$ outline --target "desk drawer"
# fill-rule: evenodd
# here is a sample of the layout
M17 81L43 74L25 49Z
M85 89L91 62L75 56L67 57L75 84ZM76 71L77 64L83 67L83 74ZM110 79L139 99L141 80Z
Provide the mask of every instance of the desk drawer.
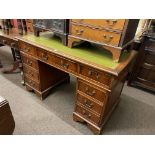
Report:
M55 56L54 59L54 63L60 67L71 72L76 73L77 73L77 64L74 62L64 58Z
M23 54L21 54L24 65L25 64L35 69L36 70L38 70L38 61L30 57Z
M121 35L121 34L116 33L104 30L98 29L99 28L94 28L78 25L76 25L72 24L71 27L71 32L70 30L71 35L79 37L82 39L84 39L100 43L104 43L109 44L114 46L118 46L120 41Z
M39 91L40 91L40 85L36 82L31 79L25 75L24 74L25 83L32 87L33 88Z
M99 124L100 118L100 117L91 112L83 107L77 104L75 110L76 114L77 113L86 119L96 124Z
M108 86L109 88L112 82L113 77L111 75L104 72L93 69L86 66L84 66L80 65L80 74L91 79L101 83Z
M91 84L86 83L80 80L78 80L78 90L93 98L98 100L99 101L103 103L105 103L107 97L107 93L100 90L95 87Z
M104 106L104 102L102 106L98 103L91 100L86 97L85 97L82 95L78 93L77 96L77 102L78 102L84 106L84 107L89 109L99 114L100 116L102 111L102 110Z
M23 65L23 68L24 74L32 79L37 82L39 82L39 73L35 71L35 70L31 68L26 65Z
M31 45L27 43L19 41L19 47L21 51L27 53L28 54L32 54L30 55L36 56L36 54L35 47L34 47Z
M18 48L18 42L12 39L1 36L0 37L0 43L4 44L2 45L7 45L13 48Z
M77 22L75 23L89 25L96 27L101 27L113 29L119 30L123 30L125 22L125 19L72 19L72 22Z

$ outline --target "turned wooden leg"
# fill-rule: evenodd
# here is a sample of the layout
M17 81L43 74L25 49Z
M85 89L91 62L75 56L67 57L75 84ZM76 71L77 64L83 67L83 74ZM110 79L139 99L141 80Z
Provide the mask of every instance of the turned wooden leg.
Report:
M82 40L75 38L74 38L70 36L68 36L68 47L71 48L73 47L73 43L76 42L80 42Z

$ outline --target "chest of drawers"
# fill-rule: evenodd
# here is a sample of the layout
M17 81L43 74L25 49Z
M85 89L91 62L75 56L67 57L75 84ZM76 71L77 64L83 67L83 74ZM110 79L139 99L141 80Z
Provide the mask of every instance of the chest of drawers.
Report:
M34 19L34 25L35 35L38 36L39 36L39 32L43 30L45 30L52 31L53 33L61 38L64 45L67 45L67 37L69 29L69 20L67 19Z
M137 86L141 88L142 88L155 92L155 37L152 35L146 34L148 35L144 35L142 40L141 47L140 47L138 56L136 60L135 65L133 68L133 70L129 80L128 84L132 86Z
M86 41L100 45L104 48L111 52L113 56L113 60L117 62L119 59L122 51L127 48L128 45L132 43L138 24L139 20L129 19L131 20L123 19L71 19L70 22L69 29L68 46L71 47L75 45L75 43L81 42L82 41Z

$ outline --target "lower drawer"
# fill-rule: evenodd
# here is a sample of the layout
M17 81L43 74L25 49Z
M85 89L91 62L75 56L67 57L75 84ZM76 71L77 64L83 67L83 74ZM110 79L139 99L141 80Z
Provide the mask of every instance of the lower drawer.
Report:
M87 119L87 120L92 122L96 124L99 124L100 120L100 117L87 110L83 107L79 105L76 105L75 112L82 116L83 118Z
M39 76L38 72L37 72L33 69L24 64L23 65L23 70L24 74L32 79L37 82L39 82Z
M91 100L86 97L85 97L82 95L78 93L77 96L77 102L78 102L84 106L85 107L95 112L100 115L103 110L104 105L101 106L100 104L95 102Z
M24 77L25 83L32 87L33 88L39 91L40 91L40 85L36 82L31 79L25 75Z

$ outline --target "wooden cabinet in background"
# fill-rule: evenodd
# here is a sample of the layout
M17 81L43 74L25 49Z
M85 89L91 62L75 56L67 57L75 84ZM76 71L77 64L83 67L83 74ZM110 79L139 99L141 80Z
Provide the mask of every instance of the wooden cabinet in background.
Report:
M37 36L39 36L39 33L43 30L52 31L55 35L60 37L62 41L63 44L66 45L67 45L68 37L67 39L69 28L69 20L67 19L34 19L34 32L36 33L33 33Z
M155 92L155 36L150 34L145 34L147 35L144 35L142 40L140 50L139 48L139 53L134 66L133 69L132 73L129 79L128 85L133 86L137 86L141 88L142 88Z
M117 62L119 61L120 56L124 49L126 49L128 45L132 43L138 24L139 20L135 19L87 19L71 19L70 21L69 30L68 43L68 47L70 47L74 46L74 43L77 43L82 41L86 41L100 45L104 48L111 52L113 57L113 60Z

